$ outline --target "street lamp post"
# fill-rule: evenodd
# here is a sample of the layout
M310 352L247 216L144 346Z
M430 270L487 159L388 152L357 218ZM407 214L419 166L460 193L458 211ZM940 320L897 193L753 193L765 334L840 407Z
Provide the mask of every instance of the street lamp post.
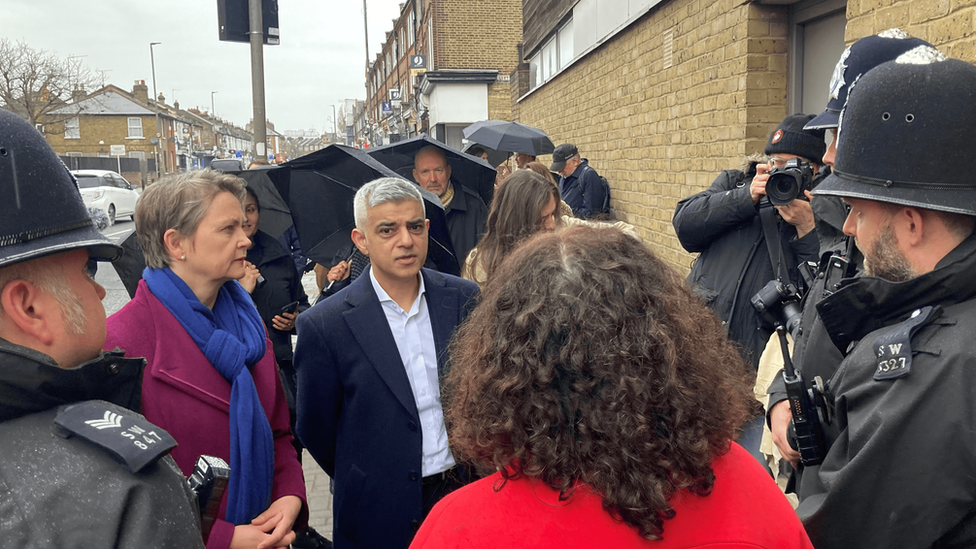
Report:
M337 128L336 115L336 111L335 104L332 104L333 114L332 121L333 119L333 134L336 142L338 142Z
M212 107L211 114L214 119L216 119L215 107L214 98L214 94L218 93L218 91L212 91L211 93Z
M155 115L157 140L161 140L163 133L161 130L159 117L158 108L155 104L157 100L156 80L155 76L154 57L154 45L161 45L161 42L150 42L151 64L151 70L153 85L153 95L152 99ZM160 175L159 157L156 158L156 166L157 180ZM165 160L165 150L163 153L163 157ZM162 148L157 146L160 150Z

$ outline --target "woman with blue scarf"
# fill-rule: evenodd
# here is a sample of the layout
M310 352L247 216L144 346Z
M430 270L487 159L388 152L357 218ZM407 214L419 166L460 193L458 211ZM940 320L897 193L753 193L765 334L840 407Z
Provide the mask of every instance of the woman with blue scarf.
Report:
M232 471L217 517L206 541L208 549L287 547L294 538L293 528L303 526L308 519L303 473L292 444L286 401L264 325L247 292L236 281L245 275L245 256L250 242L243 230L245 189L243 179L205 169L168 178L148 187L138 202L135 217L137 236L148 264L133 300L108 320L106 349L122 348L128 356L147 358L142 389L142 412L149 420L167 430L180 444L171 453L187 477L201 454L217 456L229 462Z

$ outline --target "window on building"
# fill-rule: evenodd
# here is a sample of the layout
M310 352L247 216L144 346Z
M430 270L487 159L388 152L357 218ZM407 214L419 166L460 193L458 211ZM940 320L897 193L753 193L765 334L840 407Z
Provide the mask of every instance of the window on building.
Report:
M137 117L128 117L128 137L133 138L142 138L143 134L142 119Z
M141 160L145 160L146 158L146 153L143 151L129 151L128 153L128 157L137 159Z
M573 59L574 44L573 39L573 21L571 18L567 23L560 27L548 42L529 61L530 68L529 73L530 88L538 87L549 80L570 63Z
M65 155L68 157L82 157L83 155L83 153L79 152L67 152Z
M80 129L79 118L76 117L65 120L64 124L65 132L64 139L80 139Z
M416 41L416 15L412 10L408 18L408 47L414 45Z

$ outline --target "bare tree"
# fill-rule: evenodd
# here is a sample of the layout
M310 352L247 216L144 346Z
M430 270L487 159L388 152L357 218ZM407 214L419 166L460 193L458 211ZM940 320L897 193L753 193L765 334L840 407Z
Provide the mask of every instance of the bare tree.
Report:
M0 106L23 117L37 127L42 123L51 128L45 133L53 133L64 131L59 123L78 114L70 109L63 109L72 101L72 90L95 90L103 85L104 75L95 75L77 58L62 59L44 50L36 50L23 42L14 42L7 39L0 39Z

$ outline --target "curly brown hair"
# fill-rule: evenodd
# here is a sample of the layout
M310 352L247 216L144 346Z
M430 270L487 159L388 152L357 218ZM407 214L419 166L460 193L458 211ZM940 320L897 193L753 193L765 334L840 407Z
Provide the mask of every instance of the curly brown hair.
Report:
M518 170L506 179L493 198L486 222L486 231L476 247L474 264L479 264L488 279L509 253L521 242L541 229L544 223L542 212L552 199L558 207L560 199L558 190L540 175L530 170ZM470 279L480 278L466 268L465 276ZM556 215L556 225L561 225L561 219Z
M498 468L506 480L525 476L539 479L568 499L577 480L587 484L602 494L604 509L617 519L635 527L646 539L660 539L664 521L676 515L668 501L680 489L707 496L713 485L712 459L728 451L731 439L753 412L750 372L714 314L695 297L678 274L637 241L616 229L579 226L533 237L513 252L483 288L482 301L463 325L451 349L452 366L446 384L447 417L455 453L491 472Z

